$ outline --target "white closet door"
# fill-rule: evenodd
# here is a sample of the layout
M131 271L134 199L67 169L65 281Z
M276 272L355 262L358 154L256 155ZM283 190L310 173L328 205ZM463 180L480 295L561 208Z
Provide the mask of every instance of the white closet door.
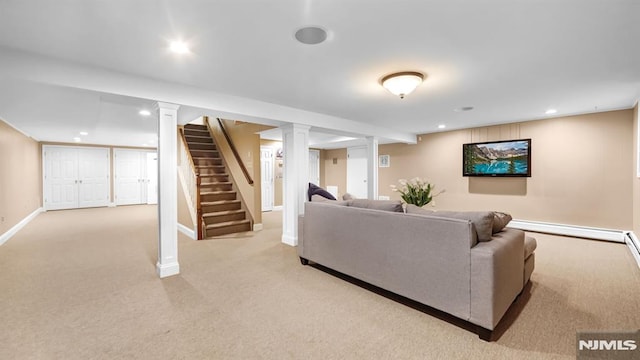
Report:
M79 176L79 186L78 191L79 195L78 204L78 208L91 207L108 206L110 190L109 173L110 169L109 158L109 149L100 148L92 149L82 149L78 152Z
M78 204L78 193L77 188L78 180L78 150L74 148L58 147L47 147L43 149L44 154L45 172L44 176L45 190L45 197L44 202L46 210L52 210L76 208Z
M142 192L141 190L143 177L141 159L139 151L120 150L116 149L114 154L115 162L115 201L116 205L142 204Z
M270 147L261 147L261 189L262 211L269 211L273 210L274 204L274 166L273 149Z
M366 147L353 147L347 149L347 192L358 198L362 198L366 199L368 197L367 178L367 158Z

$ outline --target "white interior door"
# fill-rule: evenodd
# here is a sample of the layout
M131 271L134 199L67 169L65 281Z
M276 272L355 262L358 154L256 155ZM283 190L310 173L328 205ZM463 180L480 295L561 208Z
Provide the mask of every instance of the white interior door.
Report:
M158 165L157 161L158 157L156 152L150 152L146 154L147 163L146 161L147 171L146 173L147 177L147 204L158 204Z
M45 209L50 210L67 209L76 208L78 205L78 150L74 148L60 147L43 147L43 154L45 166L44 173L45 195L44 201Z
M367 187L367 158L366 147L353 147L347 149L347 192L358 198L367 198L368 194Z
M90 148L78 150L78 208L91 207L108 206L109 202L110 186L109 176L110 168L109 149L99 148L91 149Z
M261 187L262 211L269 211L273 210L274 204L274 152L272 147L261 147Z
M116 149L114 155L115 165L114 163L115 173L114 177L115 181L115 201L116 205L124 205L139 204L143 203L142 198L142 193L141 189L143 184L143 178L140 152L136 151Z
M309 149L309 182L320 186L320 154L319 150Z

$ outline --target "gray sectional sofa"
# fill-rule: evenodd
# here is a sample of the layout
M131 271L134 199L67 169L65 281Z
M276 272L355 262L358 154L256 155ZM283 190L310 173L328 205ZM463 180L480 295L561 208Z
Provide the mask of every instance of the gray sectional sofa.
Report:
M495 233L491 230L492 223L481 213L431 213L409 205L405 214L399 202L361 200L306 202L305 215L300 217L298 254L304 266L310 261L447 313L471 323L482 339L490 341L495 327L529 280L534 267L535 239L528 238L525 246L525 233L520 230L505 228ZM490 235L487 239L487 226Z

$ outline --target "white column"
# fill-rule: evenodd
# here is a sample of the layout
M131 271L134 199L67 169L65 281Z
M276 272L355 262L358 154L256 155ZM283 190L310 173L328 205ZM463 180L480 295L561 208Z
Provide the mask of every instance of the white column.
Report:
M367 143L367 195L369 199L378 199L378 138L374 137L366 137Z
M308 139L310 126L295 124L290 124L282 127L284 160L283 171L284 175L283 184L283 227L282 242L292 246L297 246L298 242L298 216L304 213L304 205L308 188L309 162Z
M179 105L157 102L158 114L158 187L159 195L158 204L159 238L158 261L156 266L158 275L162 278L178 274L179 270L177 240L177 139L177 112Z

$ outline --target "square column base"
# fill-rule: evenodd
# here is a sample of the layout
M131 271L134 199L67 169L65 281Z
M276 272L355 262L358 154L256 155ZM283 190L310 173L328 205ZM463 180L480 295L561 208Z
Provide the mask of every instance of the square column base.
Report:
M160 278L163 278L179 274L180 271L178 262L173 262L175 263L163 264L157 263L156 266L157 273Z

